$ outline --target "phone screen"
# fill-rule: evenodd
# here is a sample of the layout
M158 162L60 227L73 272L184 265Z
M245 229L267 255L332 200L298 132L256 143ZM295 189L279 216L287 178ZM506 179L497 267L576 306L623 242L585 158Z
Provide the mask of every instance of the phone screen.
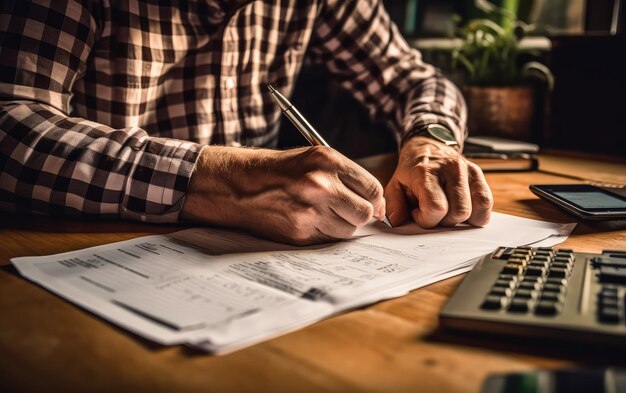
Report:
M599 191L559 191L553 190L554 194L563 198L585 209L626 209L626 201L610 194Z

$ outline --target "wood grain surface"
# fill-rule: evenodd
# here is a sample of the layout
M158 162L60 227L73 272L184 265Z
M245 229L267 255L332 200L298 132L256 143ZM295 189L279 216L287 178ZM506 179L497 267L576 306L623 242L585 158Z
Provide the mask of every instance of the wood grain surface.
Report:
M161 347L125 331L79 308L20 277L9 264L9 259L17 256L53 254L158 233L166 233L186 228L182 226L160 226L126 222L82 221L23 215L0 214L0 277L0 392L37 391L88 392L398 392L478 392L487 374L544 368L626 365L622 354L579 347L576 343L562 345L473 334L461 334L442 331L437 327L437 313L463 277L456 277L416 290L403 297L382 302L328 319L303 329L225 356L207 356L184 347ZM495 210L515 215L558 222L572 222L576 220L534 196L528 189L530 183L573 183L572 179L537 172L529 173L494 173L487 176L495 197ZM604 248L626 248L626 222L580 224L563 246L597 253ZM388 179L395 162L391 155L364 159L360 163L384 181ZM572 173L578 173L588 165L601 173L602 165L583 159L566 162ZM607 164L618 177L626 173L626 165ZM561 160L551 156L545 162L555 162L563 170Z

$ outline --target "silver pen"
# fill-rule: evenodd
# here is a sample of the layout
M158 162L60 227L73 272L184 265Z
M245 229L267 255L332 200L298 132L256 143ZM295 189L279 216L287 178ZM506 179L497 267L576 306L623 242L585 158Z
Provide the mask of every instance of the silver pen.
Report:
M290 101L279 92L270 84L268 84L268 88L272 96L279 106L284 115L288 118L309 143L314 146L319 145L330 147L329 145L314 128L294 106ZM391 228L392 226L386 215L381 221Z

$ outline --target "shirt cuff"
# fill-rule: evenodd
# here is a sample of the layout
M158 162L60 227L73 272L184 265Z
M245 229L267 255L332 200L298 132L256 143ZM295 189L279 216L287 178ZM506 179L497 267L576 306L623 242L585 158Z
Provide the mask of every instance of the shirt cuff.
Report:
M197 161L204 146L196 143L166 138L145 137L141 144L133 148L136 152L131 169L127 177L120 207L120 218L155 223L174 223L178 221L190 179Z

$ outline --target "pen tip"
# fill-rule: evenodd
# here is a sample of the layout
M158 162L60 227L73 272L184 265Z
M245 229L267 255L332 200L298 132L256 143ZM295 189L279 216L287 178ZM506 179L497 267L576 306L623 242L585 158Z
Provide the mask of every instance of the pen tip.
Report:
M276 91L274 87L270 84L267 85L267 86L270 92L272 92L272 93Z
M388 227L393 228L393 227L390 222L388 218L385 216L383 220L381 221L388 226Z

